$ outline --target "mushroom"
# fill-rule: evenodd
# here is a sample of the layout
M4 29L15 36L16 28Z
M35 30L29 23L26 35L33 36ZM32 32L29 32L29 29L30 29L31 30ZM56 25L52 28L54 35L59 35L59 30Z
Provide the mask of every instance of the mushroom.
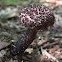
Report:
M48 27L53 25L55 20L55 18L53 14L52 10L47 7L43 5L39 5L33 4L34 5L30 5L26 7L21 10L18 17L20 19L18 21L20 25L24 26L28 28L26 32L24 34L14 45L15 46L11 46L10 53L11 51L11 54L15 56L16 55L21 54L21 56L24 52L33 41L35 39L36 35L36 33L40 30L46 30Z

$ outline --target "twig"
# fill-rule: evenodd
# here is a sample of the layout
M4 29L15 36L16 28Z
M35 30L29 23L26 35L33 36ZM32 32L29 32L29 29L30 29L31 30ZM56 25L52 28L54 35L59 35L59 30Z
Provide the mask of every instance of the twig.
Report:
M60 42L57 41L56 42L50 43L47 44L42 47L44 48L48 48L54 46L52 45L56 45Z

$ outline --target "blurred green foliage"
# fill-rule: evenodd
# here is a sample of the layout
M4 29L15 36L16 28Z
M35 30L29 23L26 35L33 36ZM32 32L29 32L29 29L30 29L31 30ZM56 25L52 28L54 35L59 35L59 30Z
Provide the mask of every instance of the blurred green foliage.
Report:
M8 5L15 4L19 2L19 0L4 0L4 3Z
M31 5L34 4L44 5L44 2L40 3L31 3Z
M19 3L24 4L26 2L28 2L28 0L0 0L0 4L9 5L10 5L21 4Z
M21 5L30 4L39 4L43 5L44 3L45 2L40 3L36 3L31 1L32 0L0 0L0 5L4 5L2 6L7 5L12 5L23 4Z

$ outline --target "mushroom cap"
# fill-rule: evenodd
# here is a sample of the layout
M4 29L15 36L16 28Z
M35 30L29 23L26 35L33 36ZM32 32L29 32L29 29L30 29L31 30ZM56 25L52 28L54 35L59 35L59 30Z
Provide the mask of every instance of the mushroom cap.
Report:
M18 17L19 17L19 21L18 19L19 24L21 24L21 25L26 27L33 28L35 27L39 30L40 29L44 30L43 29L49 28L48 27L53 25L55 20L55 18L53 14L52 10L47 7L43 5L39 5L33 4L34 5L29 5L21 10Z

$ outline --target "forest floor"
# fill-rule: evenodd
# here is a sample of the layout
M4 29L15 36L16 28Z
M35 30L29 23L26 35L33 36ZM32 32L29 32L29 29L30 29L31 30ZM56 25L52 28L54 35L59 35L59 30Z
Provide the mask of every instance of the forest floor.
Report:
M56 20L53 27L48 29L49 30L44 31L40 31L37 33L37 37L36 38L32 43L26 50L22 58L22 61L20 62L56 62L54 61L58 62L62 62L62 6L60 5L57 6L55 5L51 6L47 6L53 10L54 14ZM21 34L22 36L24 31L25 33L26 29L23 29L25 28L17 24L17 18L19 10L25 6L26 5L18 4L20 5L15 6L17 5L7 6L3 7L2 5L0 8L0 62L19 62L17 61L21 59L15 59L17 60L13 59L13 57L11 55L9 49L11 48L9 48L12 42L16 42L21 36Z

